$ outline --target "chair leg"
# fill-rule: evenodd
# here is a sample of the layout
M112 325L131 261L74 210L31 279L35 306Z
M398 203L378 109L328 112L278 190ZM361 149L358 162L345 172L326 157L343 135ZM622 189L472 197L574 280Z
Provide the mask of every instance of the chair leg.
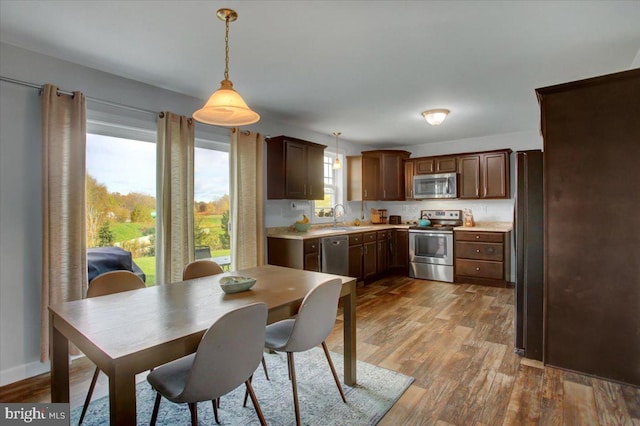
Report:
M150 423L151 426L155 426L159 409L160 401L161 401L161 397L160 393L157 393L156 397L152 414L152 417Z
M218 408L217 399L213 399L212 402L214 417L216 423L219 424L220 424L218 416Z
M334 366L331 359L325 340L321 343L326 357L328 361L332 374L341 396L344 403L345 401L346 404L346 399L338 377Z
M97 380L100 371L98 367L96 367L94 373L88 392L84 403L79 422L79 424L82 424L84 418L88 408Z
M294 356L292 352L287 352L287 356L292 385L293 393L295 414L296 420L296 425L299 426L301 424L298 398L296 377L295 372L294 360Z
M264 372L267 380L270 380L268 373L268 372L264 356L263 356L261 361Z
M246 407L246 405L248 397L248 389L246 389L245 392L243 404L243 407ZM251 375L248 380L250 384L252 381L252 376L254 375Z
M191 424L192 426L196 426L198 425L197 412L197 403L188 403L189 408L191 415Z
M256 412L260 421L261 426L266 426L267 424L263 414L261 410L260 406L253 389L251 384L251 380L250 379L245 382L246 388L250 396Z

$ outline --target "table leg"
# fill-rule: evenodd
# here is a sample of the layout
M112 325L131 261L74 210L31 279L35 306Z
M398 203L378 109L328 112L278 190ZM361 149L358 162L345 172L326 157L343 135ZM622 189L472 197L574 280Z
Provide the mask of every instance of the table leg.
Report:
M344 345L344 375L345 385L353 386L357 383L356 372L356 285L355 281L350 284L350 292L342 298L344 323L343 331Z
M60 331L55 328L55 320L52 314L50 314L50 334L51 356L51 403L67 403L70 401L69 396L69 344L68 340Z
M109 393L110 415L110 425L137 425L136 410L136 397L135 374L128 372L120 371L116 368L112 375L109 378Z

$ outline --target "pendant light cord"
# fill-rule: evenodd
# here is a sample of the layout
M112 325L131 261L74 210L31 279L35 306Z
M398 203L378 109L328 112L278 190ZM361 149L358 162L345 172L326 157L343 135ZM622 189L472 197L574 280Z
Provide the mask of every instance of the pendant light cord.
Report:
M229 21L230 23L228 15L225 20L225 24L226 28L225 33L225 67L224 78L225 80L229 80Z

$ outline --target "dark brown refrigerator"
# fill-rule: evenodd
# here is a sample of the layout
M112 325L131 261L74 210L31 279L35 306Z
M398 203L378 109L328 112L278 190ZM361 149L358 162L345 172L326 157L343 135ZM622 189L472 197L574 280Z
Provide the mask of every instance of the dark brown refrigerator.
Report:
M516 188L514 214L516 275L515 280L515 313L514 320L515 352L525 357L542 361L543 347L543 243L543 156L540 150L516 152Z

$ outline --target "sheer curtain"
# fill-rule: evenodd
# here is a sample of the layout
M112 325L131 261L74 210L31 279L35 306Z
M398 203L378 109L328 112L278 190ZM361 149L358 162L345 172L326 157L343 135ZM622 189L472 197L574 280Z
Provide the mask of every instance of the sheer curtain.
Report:
M73 92L72 96L58 93L58 87L48 84L42 88L42 205L43 209L42 294L41 362L49 360L49 319L48 306L59 303L83 298L86 293L87 282L85 206L86 101L82 92ZM79 353L72 348L72 353Z
M195 126L192 119L169 112L164 112L159 115L157 146L157 178L156 257L156 282L160 284L181 281L183 268L194 258L194 145Z
M263 139L259 133L243 132L234 127L231 131L231 142L230 165L231 218L232 228L231 236L232 270L264 265L264 212Z

